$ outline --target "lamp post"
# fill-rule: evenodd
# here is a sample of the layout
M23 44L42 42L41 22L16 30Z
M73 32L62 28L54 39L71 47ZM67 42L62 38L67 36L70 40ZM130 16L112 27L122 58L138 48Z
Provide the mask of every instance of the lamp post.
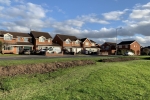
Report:
M117 47L118 49L117 44L117 38L118 32L117 34L118 30L118 29L122 29L122 27L118 27L120 28L116 28L116 50L115 55L117 55Z

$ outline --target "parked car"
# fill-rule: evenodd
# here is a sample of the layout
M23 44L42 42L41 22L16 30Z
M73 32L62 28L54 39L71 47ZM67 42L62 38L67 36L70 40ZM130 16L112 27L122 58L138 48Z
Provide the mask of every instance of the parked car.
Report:
M135 53L129 51L124 54L127 56L133 56L134 54Z
M40 54L45 54L46 50L47 49L41 49L40 52Z
M31 53L29 49L24 49L23 52L23 54L26 54L30 55Z
M47 51L49 53L55 53L53 52L60 53L61 51L61 49L59 48L54 47L50 47Z

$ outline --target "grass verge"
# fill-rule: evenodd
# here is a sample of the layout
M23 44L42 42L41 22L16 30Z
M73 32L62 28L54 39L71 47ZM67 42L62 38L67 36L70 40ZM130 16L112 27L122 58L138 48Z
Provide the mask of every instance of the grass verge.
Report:
M59 70L52 73L40 74L24 75L12 77L8 77L1 79L1 84L0 99L5 100L14 100L12 99L19 100L73 100L129 100L149 100L150 98L150 67L149 69L150 62L147 60L135 60L136 61L106 63L100 62L99 63L98 61L96 65L91 65L83 67L78 67L63 69L59 69ZM6 88L5 90L3 89Z

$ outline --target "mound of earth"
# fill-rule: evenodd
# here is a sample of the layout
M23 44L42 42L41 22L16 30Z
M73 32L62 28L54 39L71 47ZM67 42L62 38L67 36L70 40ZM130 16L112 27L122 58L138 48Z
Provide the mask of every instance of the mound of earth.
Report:
M135 60L139 60L141 58L133 57L117 57L119 58L114 58L102 59L98 61L103 62L115 62L128 61Z
M73 61L62 62L48 63L44 63L34 64L22 65L10 66L0 67L0 76L13 76L22 74L26 74L41 73L45 73L54 71L60 68L65 68L78 66L82 66L96 64L96 62L92 60L77 60Z

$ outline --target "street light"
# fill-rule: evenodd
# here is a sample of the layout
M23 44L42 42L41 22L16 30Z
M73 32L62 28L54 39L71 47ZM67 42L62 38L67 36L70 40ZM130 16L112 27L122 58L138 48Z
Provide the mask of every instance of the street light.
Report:
M115 52L117 56L117 34L118 36L117 31L120 29L122 29L122 27L118 27L120 28L116 28L116 52Z

